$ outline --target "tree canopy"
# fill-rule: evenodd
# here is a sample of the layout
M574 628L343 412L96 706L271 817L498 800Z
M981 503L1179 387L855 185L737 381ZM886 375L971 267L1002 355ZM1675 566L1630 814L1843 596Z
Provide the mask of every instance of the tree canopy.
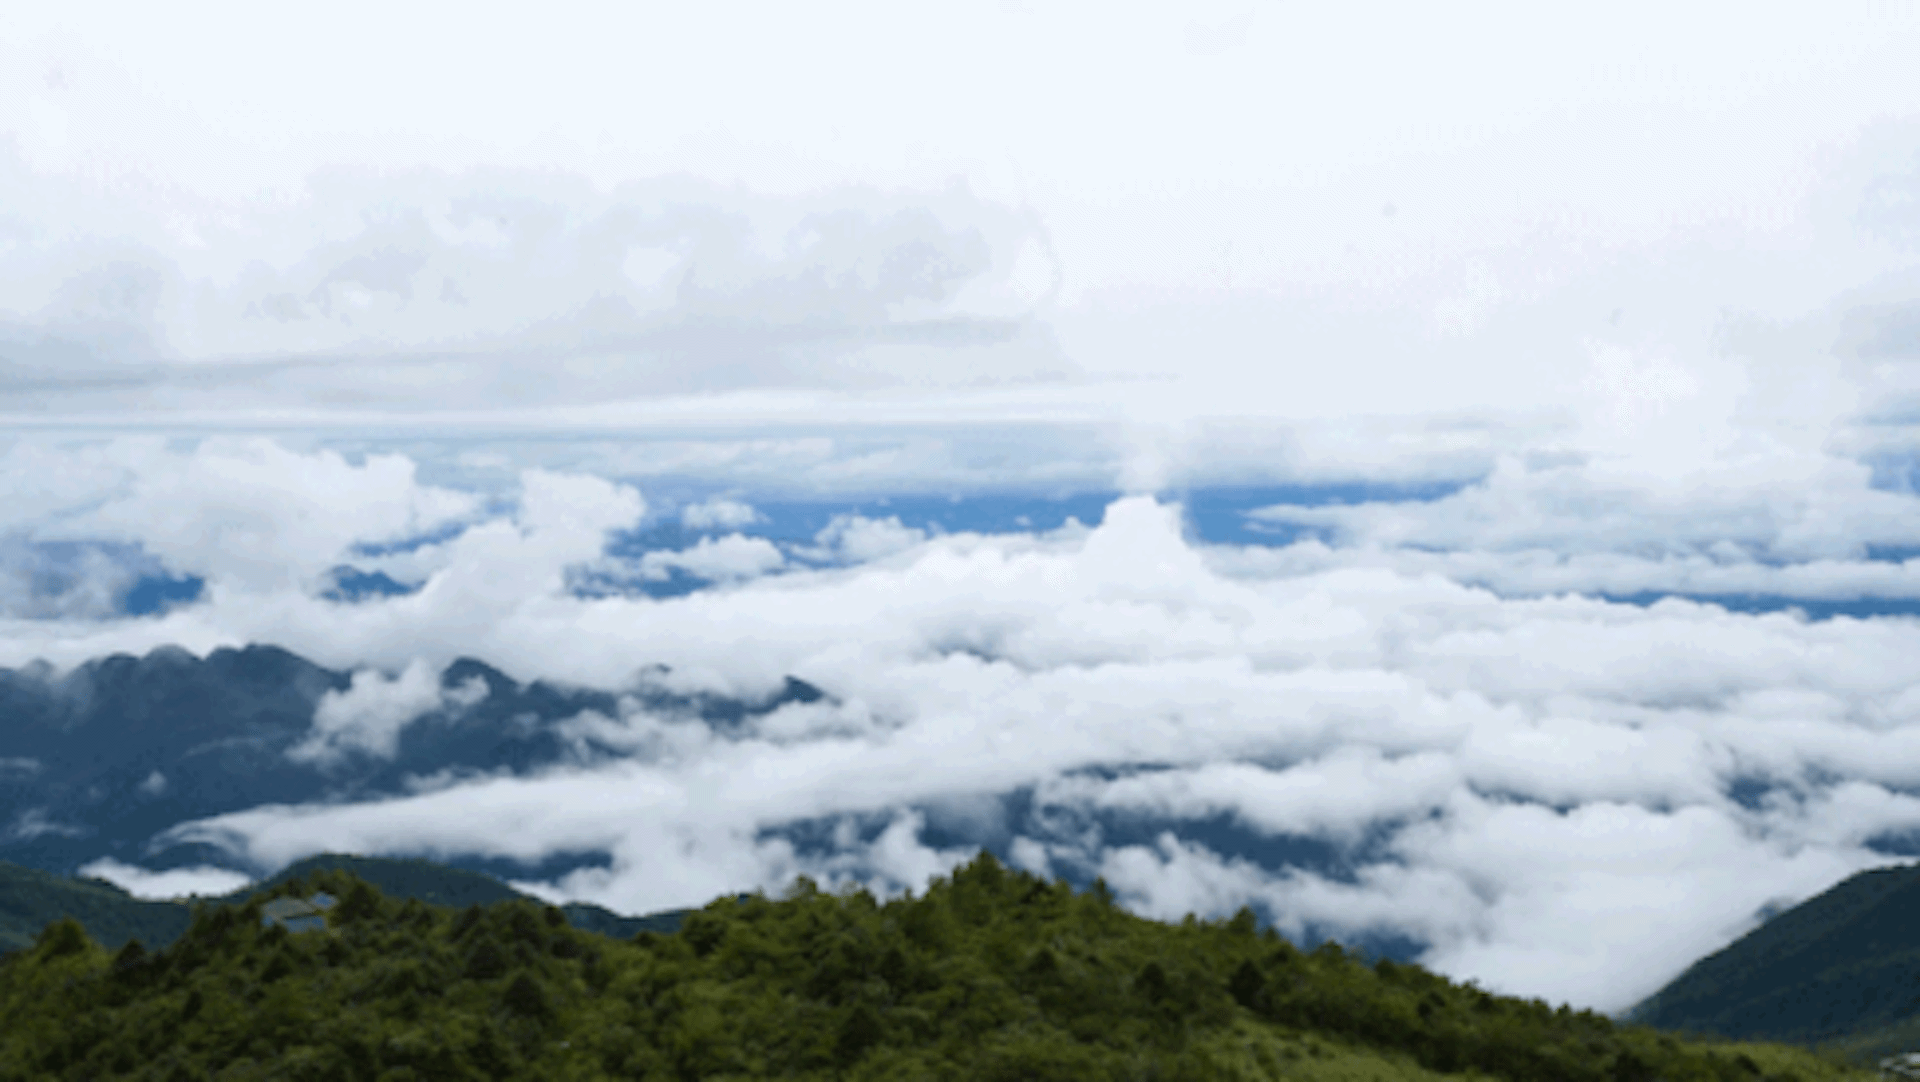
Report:
M725 898L689 915L676 933L612 939L571 928L563 911L523 899L457 909L391 899L344 869L323 870L277 884L272 896L328 891L340 900L326 930L295 934L260 922L264 893L241 905L199 905L184 936L152 952L136 941L110 954L71 919L47 925L31 948L0 960L0 1078L305 1079L1056 1079L1477 1078L1700 1082L1848 1078L1855 1072L1799 1048L1690 1041L1588 1012L1496 995L1388 960L1369 965L1331 943L1303 952L1243 911L1230 920L1159 923L1127 914L1101 889L1086 891L1005 868L985 853L917 896L882 901L861 890L826 894L804 879L784 898Z

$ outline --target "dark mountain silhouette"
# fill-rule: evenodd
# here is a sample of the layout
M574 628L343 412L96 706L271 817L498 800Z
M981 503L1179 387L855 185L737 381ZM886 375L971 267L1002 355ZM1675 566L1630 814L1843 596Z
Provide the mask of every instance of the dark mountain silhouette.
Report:
M0 861L0 954L25 949L49 922L69 917L76 919L95 940L116 949L132 939L151 945L170 943L186 930L190 919L190 907L178 902L137 900L118 887L100 880L65 877Z
M1663 1028L1733 1037L1810 1044L1842 1042L1863 1052L1900 1050L1920 1033L1920 895L1920 864L1860 872L1821 894L1775 916L1725 948L1702 959L1629 1013L1631 1020Z
M59 676L42 663L0 675L0 860L63 874L101 856L161 868L200 863L229 864L231 857L207 845L150 846L166 829L187 821L261 805L356 799L406 792L409 778L441 774L527 772L558 763L584 762L614 752L563 730L562 723L589 711L617 717L623 696L656 711L695 717L724 730L789 703L818 701L824 693L795 678L767 700L755 702L666 691L656 666L618 693L535 681L523 684L479 660L458 659L440 677L443 689L463 691L404 728L391 758L353 750L325 762L290 755L312 732L314 713L325 695L348 690L352 674L330 670L275 646L215 650L204 659L168 646L140 658L118 655L92 661Z
M149 949L158 949L174 942L191 924L191 905L183 901L144 901L103 880L61 876L0 861L0 953L27 948L48 924L66 918L76 919L90 937L113 951L136 939ZM232 893L204 901L238 905L255 896L272 894L279 885L327 871L347 872L393 898L456 908L535 899L490 876L423 860L373 858L324 853L295 862L274 875ZM601 906L576 902L557 907L575 929L618 938L630 938L641 931L670 934L677 930L686 911L676 910L635 917L623 916Z
M339 854L323 854L297 861L274 875L224 899L236 903L255 894L269 893L281 883L308 878L317 872L331 870L348 872L395 899L416 899L424 903L459 908L475 905L485 906L518 899L537 900L488 875L420 859L373 858ZM628 917L591 903L571 902L558 906L573 928L617 938L629 938L642 931L670 934L677 930L687 910L671 910L640 916Z

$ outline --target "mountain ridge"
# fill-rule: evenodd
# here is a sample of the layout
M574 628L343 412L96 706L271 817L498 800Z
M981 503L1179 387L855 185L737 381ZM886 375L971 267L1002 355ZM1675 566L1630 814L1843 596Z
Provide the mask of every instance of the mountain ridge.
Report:
M0 860L66 875L102 856L159 869L206 864L257 874L214 845L164 842L167 830L183 823L258 806L403 795L410 779L454 771L521 774L614 753L562 724L586 712L620 718L623 701L652 712L700 719L718 727L736 726L789 704L821 701L826 693L791 675L766 698L747 700L668 690L659 667L639 669L632 685L615 690L568 687L541 679L522 683L478 658L456 658L437 677L443 698L398 729L390 755L351 744L320 756L294 753L316 734L315 713L326 696L352 694L354 673L326 668L281 647L255 644L215 649L202 659L177 646L160 646L142 656L110 654L57 674L44 662L0 671L0 715L9 721L0 735ZM485 688L477 699L466 688Z
M70 916L94 939L114 951L137 939L149 950L164 947L188 929L194 904L233 905L271 893L281 884L325 871L346 871L394 898L457 908L513 901L546 903L491 876L415 858L381 858L329 853L316 855L294 862L270 876L226 894L175 900L140 900L112 882L88 877L63 876L0 861L0 953L27 948L47 925ZM614 938L628 938L642 931L671 934L689 910L670 910L630 917L591 903L570 902L557 907L574 928Z

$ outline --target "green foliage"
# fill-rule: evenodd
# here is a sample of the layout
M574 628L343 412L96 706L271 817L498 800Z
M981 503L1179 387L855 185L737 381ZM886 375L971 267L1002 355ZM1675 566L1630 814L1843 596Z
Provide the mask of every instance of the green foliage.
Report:
M47 926L36 940L36 953L45 958L57 958L85 952L91 943L83 926L76 919L65 917Z
M1234 1080L1292 1077L1394 1079L1473 1078L1730 1082L1849 1077L1841 1067L1800 1050L1758 1045L1712 1046L1451 983L1411 965L1365 965L1334 947L1302 953L1243 914L1226 921L1162 924L1129 916L1103 891L1083 893L1003 867L985 854L915 897L880 902L862 890L833 896L804 881L784 900L723 898L688 916L678 932L612 940L572 928L565 912L519 898L458 910L388 897L348 871L322 868L282 882L270 893L300 895L323 889L342 900L324 932L261 927L262 898L196 908L184 935L162 950L123 949L110 956L71 921L49 925L28 949L0 961L0 1078L626 1079Z
M338 902L337 919L344 923L353 923L365 920L378 914L380 907L380 898L373 888L363 881L356 879L343 898Z

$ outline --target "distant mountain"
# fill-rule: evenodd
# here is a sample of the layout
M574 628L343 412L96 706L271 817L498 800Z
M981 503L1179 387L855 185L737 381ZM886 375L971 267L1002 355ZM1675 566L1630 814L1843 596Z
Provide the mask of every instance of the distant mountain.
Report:
M78 921L92 939L115 951L132 939L151 949L165 947L185 932L191 920L191 907L186 902L137 900L115 885L94 879L69 878L0 861L0 954L29 947L46 926L68 916ZM403 860L324 854L294 863L273 876L228 895L205 900L214 904L242 904L253 896L272 894L280 884L328 871L345 871L393 898L456 908L532 899L490 876L421 860ZM623 940L643 931L670 934L678 929L687 911L678 910L627 918L597 905L572 902L559 907L574 928Z
M354 751L324 764L289 754L311 735L315 711L325 695L348 690L352 674L325 668L277 647L256 645L196 656L168 646L140 658L119 655L91 661L57 677L44 663L0 672L0 860L63 874L105 856L153 867L227 862L225 855L207 846L176 846L152 852L148 843L178 823L256 806L406 793L408 778L446 773L519 773L614 753L564 731L561 723L589 711L616 717L620 697L633 697L652 710L698 717L717 727L733 726L792 702L816 702L824 693L792 677L777 694L758 702L671 693L647 677L618 693L535 681L524 685L480 661L461 658L443 671L444 705L407 725L391 758Z
M45 926L66 916L76 919L96 941L116 948L135 938L152 947L172 942L187 929L190 918L189 906L176 902L137 900L115 885L96 880L71 878L0 862L0 954L28 948Z
M420 859L393 859L334 854L322 854L297 861L277 873L225 898L231 902L256 893L270 893L280 884L325 869L347 870L391 897L413 898L429 904L461 908L527 897L494 877Z
M1843 1043L1856 1055L1907 1050L1920 1035L1920 864L1861 872L1819 895L1777 915L1727 947L1696 962L1679 977L1630 1012L1630 1020L1667 1029L1804 1044Z
M387 859L325 853L298 861L275 875L224 899L236 903L253 894L270 893L276 885L324 870L346 871L375 887L387 896L458 908L531 898L492 876L418 859ZM559 906L574 928L623 940L643 931L670 934L677 930L687 910L674 910L636 917L625 917L595 904L574 902Z

